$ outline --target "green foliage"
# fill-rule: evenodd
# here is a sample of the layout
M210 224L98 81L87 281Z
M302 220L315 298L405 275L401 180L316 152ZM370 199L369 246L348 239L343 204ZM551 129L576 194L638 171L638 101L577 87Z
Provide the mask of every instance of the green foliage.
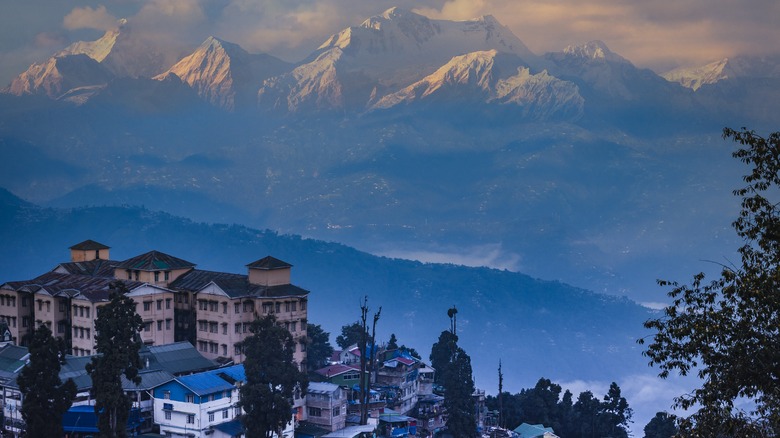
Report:
M774 133L765 139L746 129L739 131L724 129L724 135L743 146L732 155L752 168L744 178L745 186L734 191L735 195L741 197L741 212L732 225L745 243L740 249L741 266L724 267L719 278L706 283L704 273L695 275L690 285L680 285L674 282L660 281L660 285L671 287L672 304L664 310L663 317L646 321L645 326L656 332L644 353L650 360L650 364L660 367L659 377L666 378L672 371L684 375L694 372L701 380L700 387L675 399L676 407L697 409L693 415L680 421L680 433L685 436L716 436L720 434L747 436L777 435L780 431L780 388L777 384L780 353L778 346L778 328L780 324L780 230L780 212L777 200L780 183L780 133ZM736 400L754 405L753 409L746 411L736 406Z
M98 416L99 437L127 437L126 426L132 402L123 390L121 376L123 375L131 382L140 383L138 372L141 367L139 352L141 345L139 334L142 326L142 319L136 312L136 306L132 299L126 296L127 288L122 281L111 282L111 289L108 303L98 309L98 316L95 323L97 355L85 367L92 380L92 389L95 402L95 411Z
M26 424L25 436L33 438L44 437L63 436L62 417L69 408L76 393L76 385L70 378L64 384L59 377L60 368L64 360L66 346L61 338L54 338L46 325L42 325L34 331L29 348L29 362L21 371L16 381L23 395L23 404L21 410L22 417Z
M309 371L313 371L325 366L332 355L334 350L329 341L329 333L325 331L320 325L308 323L307 326L307 333L308 343L306 352L307 356L307 367Z
M616 383L612 383L602 402L589 391L581 392L576 402L573 402L573 395L567 390L560 399L562 387L542 377L533 388L525 389L514 395L504 392L501 398L504 422L507 428L514 429L522 423L539 424L553 428L558 436L570 438L610 437L617 438L628 436L628 426L632 413L625 398L621 396L620 389ZM495 410L498 406L498 398L488 395L486 402L488 409Z
M386 348L390 350L398 349L397 339L395 333L392 333Z
M472 396L474 392L474 385L470 358L463 349L454 344L451 361L443 370L444 377L443 382L445 393L444 407L447 411L447 418L446 425L448 432L457 438L476 437L476 429L475 408Z
M293 360L294 339L288 331L277 324L273 314L253 321L250 327L251 335L242 342L245 356L244 367L247 381L241 387L239 405L246 413L240 417L249 438L269 438L274 434L280 435L286 424L292 420L291 411L295 397L302 397L306 390L307 382L305 374L300 371Z
M367 339L369 336L367 332L359 322L355 322L351 324L342 326L341 334L336 339L337 344L343 351L353 345L358 344L361 340L364 332Z
M440 334L437 342L433 344L429 358L430 358L432 369L433 367L436 371L434 379L436 384L443 385L444 371L451 361L452 345L457 343L457 336L447 329Z
M669 414L666 412L658 412L648 423L644 428L645 438L672 438L678 431L676 424L676 416Z

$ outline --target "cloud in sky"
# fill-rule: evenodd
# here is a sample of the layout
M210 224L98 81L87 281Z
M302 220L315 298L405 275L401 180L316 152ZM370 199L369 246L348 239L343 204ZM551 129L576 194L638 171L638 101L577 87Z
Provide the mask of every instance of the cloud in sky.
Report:
M393 6L415 10L432 18L465 19L490 13L508 27L536 53L560 50L570 44L578 44L597 39L605 41L612 49L640 66L663 70L679 65L701 64L739 53L756 54L776 52L776 41L780 40L780 3L775 0L756 0L748 4L724 0L661 0L653 2L634 0L523 0L400 0L392 2L377 0L81 0L70 2L55 0L30 0L20 2L0 16L0 59L29 59L46 56L34 51L25 57L18 54L34 50L38 35L63 33L69 41L83 37L84 29L105 30L118 18L128 18L139 28L162 40L176 40L194 47L209 35L214 35L241 45L251 52L267 52L291 61L300 60L312 51L328 36ZM6 70L23 71L28 65L7 65L0 74L0 80L8 81Z
M63 22L63 27L68 30L85 29L92 29L106 31L116 26L117 19L107 11L106 7L102 5L96 8L86 7L77 7L64 17Z

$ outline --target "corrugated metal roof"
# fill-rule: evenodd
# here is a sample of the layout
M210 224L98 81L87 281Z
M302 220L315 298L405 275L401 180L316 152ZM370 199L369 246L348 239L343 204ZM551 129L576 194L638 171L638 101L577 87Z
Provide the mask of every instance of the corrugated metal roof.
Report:
M249 268L253 269L268 270L283 269L292 267L292 265L288 263L275 258L271 256L266 256L266 257L246 265Z
M192 268L195 264L179 258L154 250L120 262L116 268L125 269L136 270L153 271Z
M335 384L324 382L311 382L308 384L307 393L322 393L327 394L332 393L338 390L339 386Z
M215 368L219 365L212 360L206 358L197 351L189 342L184 341L170 344L147 346L141 349L142 363L149 359L149 365L148 369L159 369L164 370L174 375L190 373Z
M233 385L217 375L207 372L205 373L201 373L178 377L177 380L183 385L192 391L197 395L201 396L231 390L235 387Z
M91 250L110 249L110 247L90 239L89 239L82 242L72 246L68 249L77 250Z
M70 274L100 277L113 277L115 266L120 262L112 260L101 260L97 259L92 261L82 262L71 262L59 264L57 269L63 270Z
M243 426L239 420L233 420L228 422L218 424L214 426L214 428L232 437L242 435L244 432Z
M122 375L122 387L126 390L148 390L170 381L176 378L170 373L163 370L151 370L139 372L139 377L141 377L141 381L137 386L135 383L128 380Z
M285 297L290 296L297 297L309 295L309 291L291 284L274 286L263 286L250 283L247 275L208 271L194 269L171 282L168 287L175 290L199 291L212 282L232 298L266 298Z

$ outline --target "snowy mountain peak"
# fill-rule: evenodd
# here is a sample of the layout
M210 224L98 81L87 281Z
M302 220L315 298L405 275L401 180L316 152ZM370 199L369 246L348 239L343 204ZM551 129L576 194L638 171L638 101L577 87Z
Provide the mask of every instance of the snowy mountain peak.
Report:
M26 71L15 78L5 92L16 95L45 95L54 99L59 98L73 88L95 85L105 85L111 78L111 74L98 62L84 54L66 55L55 56L40 64L34 64Z
M669 81L678 83L693 90L697 90L704 85L713 84L722 80L740 78L780 78L780 56L757 57L749 56L739 56L731 58L724 58L702 66L678 68L660 75Z
M584 60L603 61L622 63L631 63L621 56L611 51L603 41L598 40L594 40L582 45L570 45L563 50L564 56L579 58Z

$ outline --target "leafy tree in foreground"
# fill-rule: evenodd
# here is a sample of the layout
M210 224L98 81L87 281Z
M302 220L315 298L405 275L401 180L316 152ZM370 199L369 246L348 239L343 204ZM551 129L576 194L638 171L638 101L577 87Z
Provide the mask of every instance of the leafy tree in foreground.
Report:
M658 412L648 423L644 428L645 438L672 438L678 431L676 425L676 416L663 412Z
M662 379L674 372L684 375L695 372L701 380L700 387L675 399L676 407L697 409L693 415L680 421L680 433L685 436L776 436L780 431L780 300L780 214L777 190L780 186L780 132L765 138L745 129L738 131L725 129L723 135L743 146L732 155L752 168L743 178L746 185L733 193L741 198L741 211L733 226L745 243L740 249L741 266L723 267L719 278L706 283L704 274L697 274L689 286L660 280L660 285L672 287L669 295L673 301L660 318L647 321L645 326L656 331L644 354L650 358L650 365L658 365ZM734 404L738 399L755 407L745 412Z
M364 335L368 337L367 333L364 329L360 322L355 322L351 324L342 326L341 333L336 339L337 344L343 351L351 346L359 343Z
M252 334L242 342L245 358L244 364L246 383L240 387L240 398L238 405L247 413L240 417L249 438L270 438L275 434L282 437L282 431L292 418L291 413L295 396L302 396L306 390L307 383L305 374L300 372L293 359L293 349L295 344L292 335L284 328L276 324L276 317L272 314L254 321L249 328Z
M111 283L109 303L99 308L95 326L97 355L86 365L86 369L92 380L92 389L95 400L95 412L98 416L99 437L127 437L126 427L132 402L123 390L121 376L124 375L130 382L140 383L138 372L141 367L139 352L141 345L139 334L142 324L142 319L136 312L136 306L132 299L126 296L127 289L124 283L117 281Z
M477 433L474 402L472 398L474 387L470 358L466 352L455 344L453 348L452 360L444 370L443 385L445 389L445 395L444 406L447 412L447 420L446 425L448 432L456 438L474 437Z
M433 344L430 355L431 366L435 371L435 383L442 385L444 377L444 371L451 361L452 349L452 345L457 343L457 338L450 330L444 330L440 335L437 342Z
M307 326L307 331L308 343L306 352L307 354L307 367L311 372L326 365L332 355L334 350L329 341L329 333L324 331L320 325L308 323Z
M26 424L25 437L50 437L63 435L62 420L64 413L70 408L77 389L75 383L69 378L64 384L58 376L65 356L65 344L61 338L54 338L46 325L41 325L33 334L29 349L29 362L21 371L16 381L23 395L23 404L21 410L22 417Z

